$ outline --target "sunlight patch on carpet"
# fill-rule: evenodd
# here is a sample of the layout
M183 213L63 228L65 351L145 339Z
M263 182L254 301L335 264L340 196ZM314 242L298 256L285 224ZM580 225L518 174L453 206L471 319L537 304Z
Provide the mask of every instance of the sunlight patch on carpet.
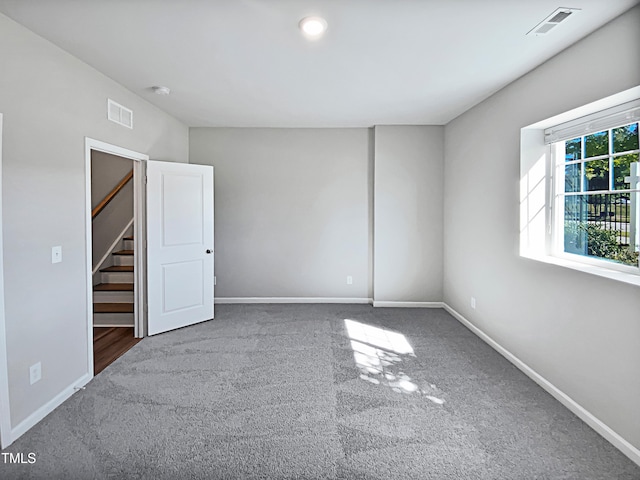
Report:
M446 401L435 394L441 393L434 384L430 384L421 388L403 370L402 366L403 358L408 356L415 357L414 351L404 334L348 319L344 319L345 327L350 340L356 365L360 371L360 379L376 385L382 385L391 388L394 392L407 394L418 393L425 395L427 399L438 405L443 405Z

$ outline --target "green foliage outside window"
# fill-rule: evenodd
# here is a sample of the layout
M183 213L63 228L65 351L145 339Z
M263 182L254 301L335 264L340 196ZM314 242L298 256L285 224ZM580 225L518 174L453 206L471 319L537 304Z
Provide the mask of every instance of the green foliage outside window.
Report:
M628 246L620 244L617 237L621 235L621 231L608 230L603 228L598 225L578 222L565 222L565 250L568 250L567 246L571 244L574 248L582 244L586 246L586 255L609 260L632 266L638 266L639 252L632 252Z

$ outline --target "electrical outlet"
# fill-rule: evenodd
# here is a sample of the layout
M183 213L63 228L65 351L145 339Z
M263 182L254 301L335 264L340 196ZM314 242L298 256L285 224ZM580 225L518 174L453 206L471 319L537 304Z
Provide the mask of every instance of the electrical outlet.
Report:
M42 375L41 368L41 362L38 362L30 367L29 371L30 379L30 384L32 385L39 381L40 380Z
M347 276L346 282L348 285L352 285L353 283L353 277L351 276Z
M472 309L476 309L476 299L475 297L471 297L471 307Z
M52 246L51 256L51 260L52 264L62 262L62 247L60 246L54 246L53 248Z

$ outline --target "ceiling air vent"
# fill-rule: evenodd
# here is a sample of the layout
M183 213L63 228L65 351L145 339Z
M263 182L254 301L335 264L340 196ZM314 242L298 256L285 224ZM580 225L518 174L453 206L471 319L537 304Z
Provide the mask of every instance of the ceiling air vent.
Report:
M559 8L551 14L526 34L536 36L545 35L561 23L565 21L575 13L580 11L580 9L572 8Z
M117 103L110 99L108 99L108 119L118 124L126 127L132 129L133 127L133 111Z

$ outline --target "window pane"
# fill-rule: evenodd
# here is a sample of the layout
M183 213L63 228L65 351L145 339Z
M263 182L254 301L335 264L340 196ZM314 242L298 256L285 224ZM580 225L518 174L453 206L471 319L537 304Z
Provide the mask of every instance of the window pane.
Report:
M597 160L585 162L584 175L585 173L585 191L608 190L609 188L609 162L606 158L601 160Z
M577 160L581 159L581 148L582 143L581 138L577 138L567 141L565 144L565 161L570 161Z
M630 154L617 157L614 158L614 189L620 190L621 189L630 189L631 187L630 183L624 181L625 177L630 176L630 164L634 162L638 162L639 158L639 154Z
M629 246L630 212L629 194L596 194L594 195L581 195L565 197L564 228L564 251L570 253L613 261L617 263L638 266L638 252Z
M613 152L616 153L639 149L638 128L638 123L634 123L629 125L613 129Z
M564 225L564 251L568 253L583 255L587 255L587 249L586 232L581 227L586 224L587 218L588 206L586 200L586 196L579 195L575 196L569 196L565 197Z
M608 131L604 131L585 136L585 154L586 158L602 155L608 154L609 140Z
M581 176L580 169L580 164L565 165L565 192L581 192L580 181Z

